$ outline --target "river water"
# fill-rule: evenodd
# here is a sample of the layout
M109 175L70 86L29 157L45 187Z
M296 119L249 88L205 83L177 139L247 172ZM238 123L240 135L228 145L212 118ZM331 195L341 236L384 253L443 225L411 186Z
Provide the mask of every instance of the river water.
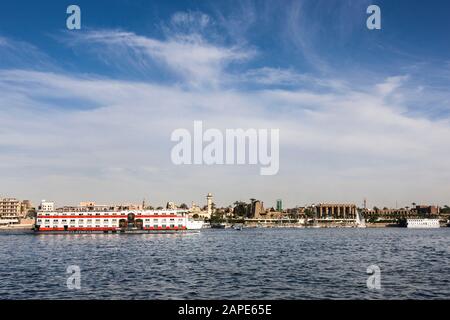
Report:
M12 233L0 233L0 299L445 299L450 299L450 228L423 230L413 230L398 228L376 229L282 229L206 230L196 234L155 234L133 235L90 234L76 235L43 235ZM367 267L374 265L380 268L380 289L369 289L367 285ZM78 266L80 270L79 289L73 287L73 273L67 273L68 266Z

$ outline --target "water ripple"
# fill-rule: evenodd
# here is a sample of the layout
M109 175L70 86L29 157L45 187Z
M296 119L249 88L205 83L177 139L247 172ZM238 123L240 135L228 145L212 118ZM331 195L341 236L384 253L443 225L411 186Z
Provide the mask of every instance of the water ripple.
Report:
M450 229L426 230L412 230L396 228L380 229L245 229L241 231L227 230L207 230L199 234L141 235L60 235L0 234L0 299L6 299L439 299L448 299L450 295L450 256L449 251ZM78 265L81 269L81 290L69 290L66 285L67 275L66 268L70 265ZM381 290L369 290L366 285L367 267L374 264L381 268Z

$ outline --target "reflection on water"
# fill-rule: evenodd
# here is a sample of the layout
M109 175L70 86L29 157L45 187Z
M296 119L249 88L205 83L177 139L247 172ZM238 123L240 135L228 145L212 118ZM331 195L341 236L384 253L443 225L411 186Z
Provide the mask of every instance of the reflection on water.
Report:
M6 299L245 299L317 299L321 298L340 299L419 299L450 298L450 229L418 230L389 228L385 229L280 229L208 230L192 234L99 234L53 235L14 234L0 233L0 299ZM377 291L366 289L367 267L374 264L381 268L381 290ZM67 275L66 268L70 265L78 265L81 269L81 290L69 290L66 286Z

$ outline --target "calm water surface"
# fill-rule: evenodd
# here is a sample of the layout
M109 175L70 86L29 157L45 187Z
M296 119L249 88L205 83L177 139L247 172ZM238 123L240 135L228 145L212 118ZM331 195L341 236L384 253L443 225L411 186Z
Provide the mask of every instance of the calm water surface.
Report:
M0 299L321 299L450 299L450 228L431 230L412 230L396 228L381 229L279 229L207 230L198 234L136 235L105 235L101 234L69 235L0 234ZM69 290L66 285L68 275L65 271L69 265L78 265L81 269L81 290ZM367 267L374 264L381 268L381 290L367 290Z

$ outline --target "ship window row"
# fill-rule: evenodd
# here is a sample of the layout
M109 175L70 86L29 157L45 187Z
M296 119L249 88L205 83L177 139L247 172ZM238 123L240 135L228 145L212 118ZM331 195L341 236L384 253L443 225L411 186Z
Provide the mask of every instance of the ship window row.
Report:
M72 219L71 218L70 223L75 223L77 220L79 223L83 223L85 221L82 219ZM57 219L53 219L52 222L54 223L58 223L60 221ZM50 223L51 221L50 219L45 219L44 222L46 223ZM62 218L61 223L67 223L67 220ZM99 223L100 221L101 223L101 219L95 219L95 222ZM110 221L109 219L104 219L103 222L105 222L105 223ZM117 222L117 219L111 219L111 223L112 222ZM88 219L86 220L88 223L92 222L92 219ZM40 223L42 222L42 219L38 219L37 222Z
M168 221L173 222L176 220L174 218L169 218L171 219ZM145 219L145 222L149 222L152 220L150 219ZM166 219L161 219L161 222L165 222L168 220ZM153 222L156 222L160 221L156 218L157 219L153 219ZM182 219L178 219L179 222L181 222L184 220Z
M155 224L154 226L153 224L153 228L159 228L159 225ZM183 226L182 224L178 224L178 228L182 228ZM173 228L176 226L173 224L172 224L168 227ZM149 228L152 226L150 225L145 225L145 228ZM166 225L161 225L161 228L165 228L168 226Z
M58 216L69 216L73 215L84 216L101 216L105 215L120 216L126 216L129 214L127 213L114 213L110 212L94 213L88 212L90 213L69 212L39 212L38 215L53 216L51 215ZM157 216L160 215L168 215L173 216L182 215L182 213L168 212L153 212L149 213L135 213L136 216L146 215L148 214Z

